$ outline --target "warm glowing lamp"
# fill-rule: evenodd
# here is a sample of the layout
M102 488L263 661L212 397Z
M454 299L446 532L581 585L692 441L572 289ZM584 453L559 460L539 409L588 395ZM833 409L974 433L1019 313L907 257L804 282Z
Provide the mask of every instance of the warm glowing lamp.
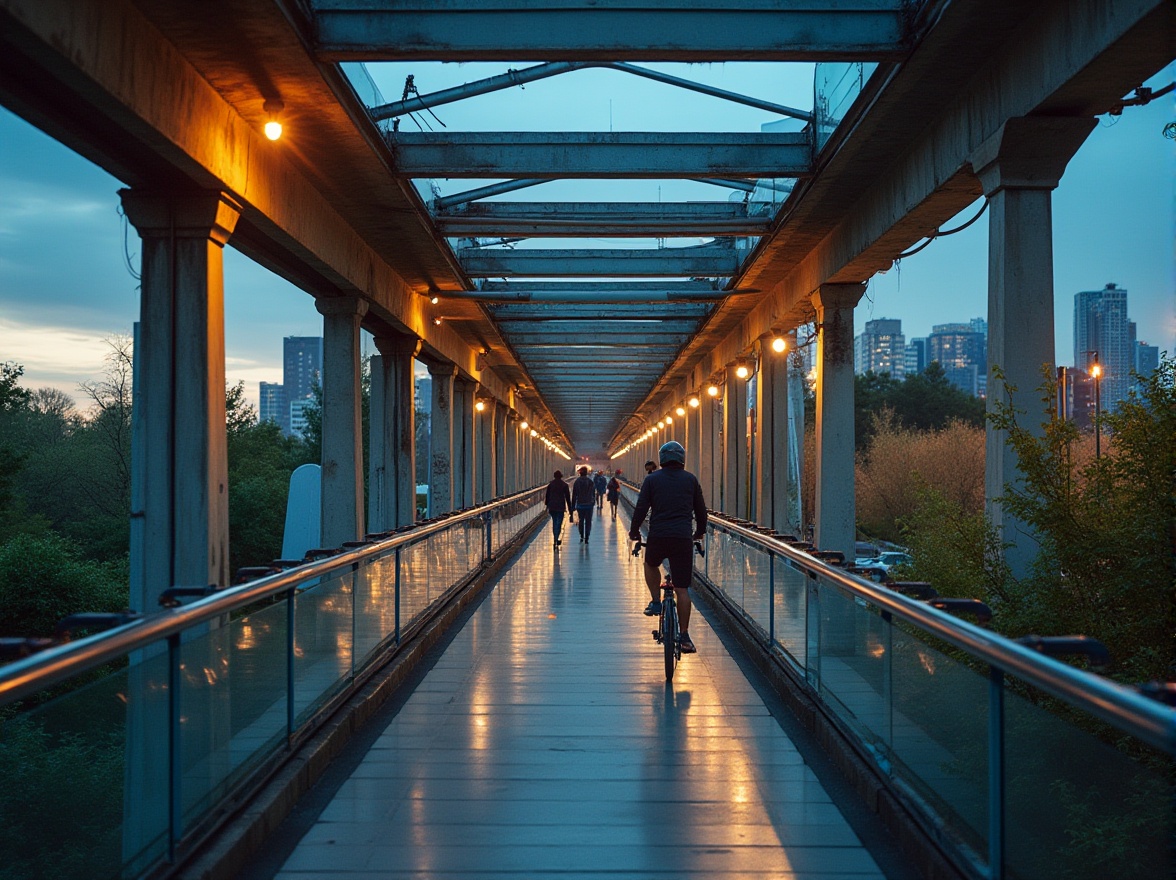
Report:
M522 421L520 427L524 432L528 429L529 425L527 421Z
M434 305L438 304L439 302L439 297L435 295L434 295L430 297L430 303Z
M741 362L736 365L735 372L736 376L740 379L747 379L750 373L750 370L745 362Z
M712 384L707 387L707 395L713 397L717 397L719 393L719 389L717 385Z
M682 406L678 406L675 411L679 417L684 417L686 414L686 410Z
M267 120L264 125L264 132L267 138L273 141L279 140L283 132L283 127L278 117L283 109L283 105L281 101L274 99L268 99L264 102L263 109L267 116Z
M537 430L533 429L530 431L530 435L534 438L539 436Z
M777 337L772 340L771 346L774 351L778 353L783 353L786 349L786 340L782 337Z
M485 402L481 400L477 400L475 403L475 411L481 412L485 410Z
M700 399L696 396L691 396L688 403L691 408L698 408L700 405Z

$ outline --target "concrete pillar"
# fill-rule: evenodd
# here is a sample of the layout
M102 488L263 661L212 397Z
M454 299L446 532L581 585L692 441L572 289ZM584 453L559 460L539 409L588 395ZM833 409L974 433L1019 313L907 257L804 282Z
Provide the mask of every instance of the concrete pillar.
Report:
M354 295L316 299L315 307L323 316L323 355L321 437L321 546L338 548L343 542L360 540L364 533L364 515L360 326L368 307L367 302Z
M457 370L456 365L430 363L428 367L432 382L430 429L429 492L429 516L435 516L455 510L455 458L454 381Z
M159 595L171 586L225 586L230 584L227 444L225 402L223 249L239 218L240 206L223 193L206 191L176 196L122 189L120 195L126 216L141 235L141 312L133 358L134 401L131 464L130 607L147 614L159 612ZM164 648L161 643L132 653L126 682L129 696L125 745L125 772L128 790L135 792L123 805L122 846L129 862L167 831L168 789L166 772L169 725L165 701L158 697L167 684L160 665L143 662ZM192 772L192 786L211 785L231 767L228 688L190 688L185 693L185 711L200 721L185 733L190 743L201 739L205 758ZM184 635L190 643L200 636L190 655L191 663L214 665L229 657L228 629L214 622Z
M453 423L454 427L454 489L455 507L459 509L473 506L476 489L476 443L474 411L476 383L458 376L454 383Z
M748 518L747 501L747 381L736 376L734 365L726 369L723 409L723 512L741 518Z
M507 435L509 423L507 404L497 401L494 410L494 439L495 461L495 475L494 494L490 497L498 497L508 493L507 472L507 460L509 456L507 449Z
M816 405L816 482L814 543L821 549L841 551L847 560L853 560L856 534L855 521L854 477L855 452L854 415L853 310L866 289L864 284L824 284L812 296L819 324Z
M415 415L414 358L420 348L420 339L405 335L375 337L375 345L381 356L373 356L371 364L370 445L371 467L369 485L371 500L369 506L369 531L380 532L414 524L416 517Z
M504 478L501 494L508 495L518 491L519 483L519 471L518 467L520 419L516 413L507 411L505 418L505 429L502 443L504 454L504 466L503 470Z
M787 514L788 474L787 458L789 445L788 406L788 348L783 352L775 352L770 345L774 335L768 335L761 340L761 350L756 389L756 446L754 483L757 489L755 519L759 524L769 526L783 534L790 533Z
M171 196L122 189L120 193L125 213L142 238L140 330L134 354L135 418L131 481L132 485L131 607L149 614L158 610L158 595L171 586L227 585L230 581L229 553L227 450L225 407L223 248L238 221L240 206L220 192Z
M1037 389L1043 380L1043 367L1054 373L1053 277L1051 192L1058 184L1067 164L1097 123L1091 118L1034 117L1010 119L971 156L972 166L989 200L989 257L988 366L1003 369L1005 382L989 377L987 399L990 411L997 402L1009 402L1026 413L1020 424L1039 433L1044 416ZM1025 524L1006 514L995 500L1021 481L1016 452L1008 446L1006 434L988 425L986 439L986 507L1002 542L1011 544L1004 557L1015 575L1026 575L1039 549L1037 540Z
M700 453L697 459L698 467L696 474L700 481L708 507L715 510L721 510L721 490L722 448L719 444L720 436L720 421L718 417L718 397L709 395L704 387L700 395L699 420L699 439Z
M777 512L777 521L784 525L775 527L779 532L792 534L803 539L804 529L802 510L802 482L804 470L805 428L805 384L804 359L797 347L796 335L794 331L785 337L787 349L787 383L785 420L787 424L787 461L786 492L776 497L784 510Z
M496 460L495 416L496 404L495 399L488 397L481 397L477 399L483 408L479 411L475 405L475 431L476 479L477 487L475 504L484 504L496 496Z

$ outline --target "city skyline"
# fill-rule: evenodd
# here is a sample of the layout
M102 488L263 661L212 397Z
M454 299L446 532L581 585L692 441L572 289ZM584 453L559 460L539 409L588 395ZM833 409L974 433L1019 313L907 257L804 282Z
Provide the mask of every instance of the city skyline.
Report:
M78 400L78 384L100 374L106 349L102 339L112 334L129 335L138 313L137 272L138 236L118 214L120 182L4 109L0 109L0 181L7 195L0 210L0 358L24 365L26 387L56 386ZM1139 339L1170 353L1176 342L1172 242L1176 230L1170 187L1176 171L1172 143L1159 133L1172 114L1169 99L1126 109L1122 117L1104 117L1074 158L1053 197L1054 231L1055 361L1071 366L1073 295L1114 283L1131 291L1131 318L1139 325ZM933 326L987 315L987 215L961 233L936 239L930 246L871 279L855 315L855 333L875 318L898 317L909 338L927 337ZM258 407L260 381L273 381L280 373L283 337L321 335L322 326L312 298L233 250L225 248L226 370L229 382L245 381L249 402ZM975 215L979 201L944 226L956 226ZM1176 68L1171 65L1148 82L1164 86ZM365 333L364 348L373 350Z

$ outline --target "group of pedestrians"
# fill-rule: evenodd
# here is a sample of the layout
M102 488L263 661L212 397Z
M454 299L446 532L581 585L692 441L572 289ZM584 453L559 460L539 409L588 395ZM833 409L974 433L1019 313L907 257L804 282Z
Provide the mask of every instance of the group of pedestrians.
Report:
M561 471L556 470L552 480L547 486L545 502L552 521L554 547L562 546L561 538L564 514L569 514L578 525L581 544L589 544L594 512L599 511L603 516L603 507L606 496L611 508L612 516L615 520L620 485L618 477L622 474L619 470L609 479L600 471L590 478L588 467L580 467L577 478L569 488Z
M641 542L641 527L648 516L649 523L644 556L644 578L652 599L643 612L652 617L661 613L660 592L663 562L668 562L679 612L682 653L694 653L696 649L688 633L691 605L688 590L693 576L693 542L706 535L707 511L699 480L685 469L685 448L677 441L669 441L659 448L659 462L645 462L646 477L641 485L628 536L635 542ZM565 511L577 518L581 543L589 545L594 511L602 511L606 495L615 519L620 486L620 470L609 480L600 472L590 478L588 467L579 467L578 477L570 487L558 469L546 489L546 505L551 518L555 546L559 548Z

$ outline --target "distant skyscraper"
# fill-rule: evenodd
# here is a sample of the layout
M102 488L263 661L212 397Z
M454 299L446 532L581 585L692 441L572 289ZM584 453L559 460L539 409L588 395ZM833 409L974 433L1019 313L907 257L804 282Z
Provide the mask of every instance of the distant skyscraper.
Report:
M260 382L260 402L259 421L271 421L286 429L285 423L288 418L288 412L283 384L278 383Z
M925 370L928 362L927 357L927 338L912 338L905 347L904 358L904 377L918 375Z
M1127 314L1127 290L1118 288L1116 284L1111 283L1099 291L1085 291L1075 294L1074 319L1074 365L1088 374L1096 356L1103 372L1100 391L1102 406L1109 409L1125 398L1132 382L1130 372L1135 365L1135 355L1131 342L1132 333Z
M1160 349L1156 346L1152 346L1144 342L1137 342L1135 349L1135 362L1134 369L1139 374L1140 378L1146 380L1158 369Z
M855 372L860 375L871 371L877 374L888 373L895 379L902 379L905 371L905 340L901 328L901 321L897 319L878 319L866 322L863 333L855 337Z
M323 337L285 337L283 346L284 362L283 382L288 400L292 401L310 397L314 385L320 381L323 356Z
M927 341L927 360L939 362L949 381L967 393L981 398L986 395L987 360L985 335L974 328L973 324L956 323L952 324L935 325Z
M313 389L321 380L323 356L323 337L286 337L283 342L283 378L286 406L283 428L285 433L300 433L304 424L302 417L303 402L312 398Z
M308 398L290 401L288 408L288 416L290 427L288 433L299 436L303 435L306 426L305 409L313 403L312 398Z

